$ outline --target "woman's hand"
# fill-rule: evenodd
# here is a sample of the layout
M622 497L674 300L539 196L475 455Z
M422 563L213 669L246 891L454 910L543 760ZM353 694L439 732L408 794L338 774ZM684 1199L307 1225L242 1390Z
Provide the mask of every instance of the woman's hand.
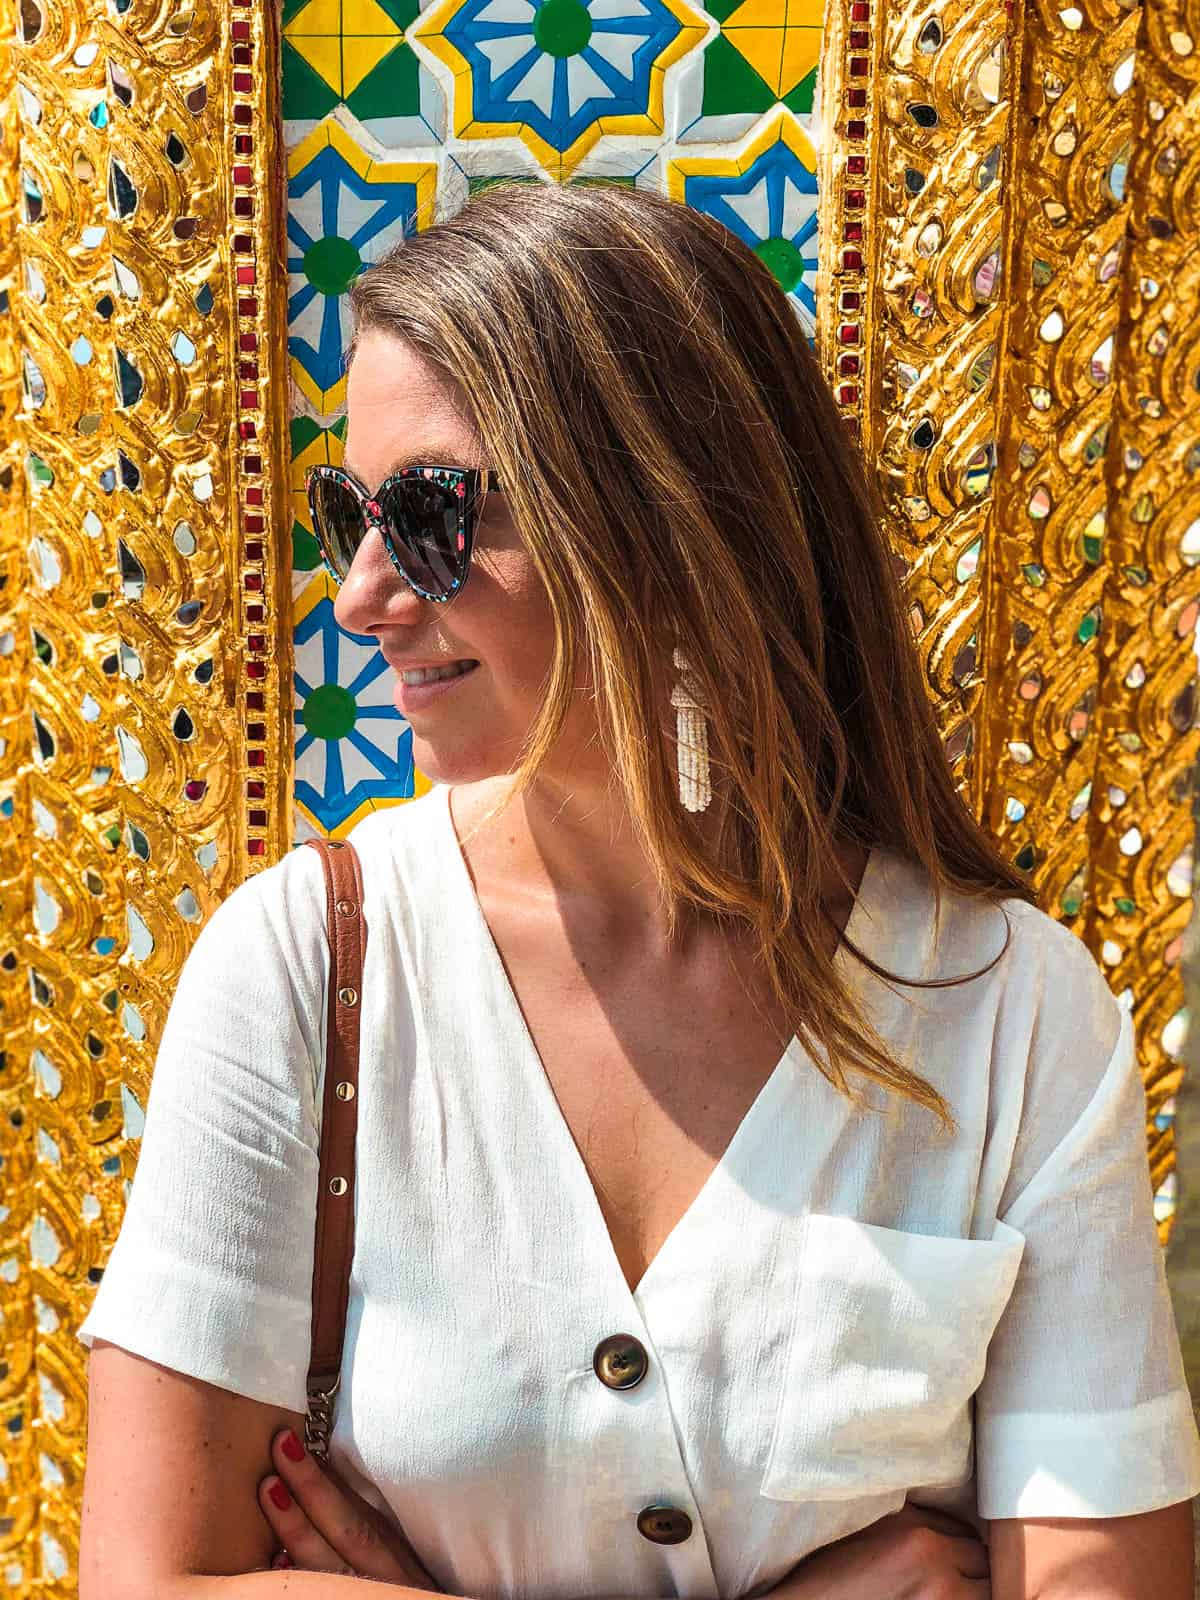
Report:
M272 1438L271 1452L276 1471L259 1482L259 1503L282 1548L271 1564L360 1577L437 1592L439 1588L422 1566L399 1527L343 1483L328 1463L319 1464L304 1448L291 1429L283 1429Z
M906 1503L899 1511L808 1556L769 1592L773 1600L786 1600L991 1600L989 1552L972 1525L942 1512Z

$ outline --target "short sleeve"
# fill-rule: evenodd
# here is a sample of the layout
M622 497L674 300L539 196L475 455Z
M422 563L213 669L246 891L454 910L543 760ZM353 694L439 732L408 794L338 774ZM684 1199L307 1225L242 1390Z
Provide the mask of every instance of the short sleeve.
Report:
M163 1029L150 1085L141 1145L122 1223L89 1313L76 1335L88 1348L95 1337L222 1388L288 1409L304 1411L311 1335L311 1284L319 1158L318 1090L321 1076L329 963L323 866L316 850L301 848L236 888L209 918L184 962Z
M985 1376L975 1398L975 1442L979 1516L987 1519L1021 1517L1100 1517L1130 1515L1185 1501L1200 1491L1200 1448L1154 1216L1146 1143L1146 1099L1136 1054L1134 1025L1078 936L1056 924L1043 935L1046 1003L1054 1009L1031 1060L1020 1131L999 1215L1027 1239L1014 1289L989 1346Z

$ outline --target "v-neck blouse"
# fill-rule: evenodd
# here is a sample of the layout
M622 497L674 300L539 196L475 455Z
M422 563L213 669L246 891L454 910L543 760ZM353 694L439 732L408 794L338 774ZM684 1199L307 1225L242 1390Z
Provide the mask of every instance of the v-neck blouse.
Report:
M479 950L487 996L493 1009L490 1022L514 1041L514 1063L535 1106L540 1126L539 1143L543 1158L552 1163L575 1192L579 1217L592 1213L597 1255L611 1258L619 1275L625 1279L590 1177L541 1060L477 896L458 842L450 810L449 790L444 790L443 823L448 867L444 889L455 896L470 947ZM773 1115L774 1102L794 1070L799 1043L794 1035L735 1129L713 1171L646 1268L632 1294L641 1298L661 1256L671 1247L675 1235L702 1226L708 1190L722 1171L735 1170L741 1157L741 1146L754 1139L756 1123ZM869 855L843 934L857 944L870 895L872 869L879 853L873 851ZM847 946L840 945L833 959L839 971L843 968ZM693 1220L698 1211L702 1221Z
M873 850L846 931L883 967L914 979L974 973L1012 942L991 972L949 989L912 989L878 980L842 947L836 959L862 1010L894 1051L947 1097L959 1126L946 1135L929 1112L869 1085L874 1111L855 1111L793 1038L697 1195L631 1292L583 1162L539 1059L484 917L454 831L444 786L418 800L367 815L348 836L362 856L368 943L364 973L353 1267L331 1459L349 1483L396 1518L442 1591L476 1600L745 1595L764 1593L805 1555L914 1501L981 1518L1127 1516L1200 1493L1200 1449L1152 1212L1145 1143L1146 1107L1131 1018L1076 935L1035 907L944 892L936 938L933 887L920 867L888 849ZM160 1042L125 1218L79 1340L101 1337L166 1366L276 1407L304 1411L329 959L322 864L300 848L236 889L208 920L184 964ZM596 1376L595 1347L615 1333L638 1339L649 1361L637 1386L614 1390ZM672 1545L642 1535L638 1514L656 1504L686 1512L692 1531Z

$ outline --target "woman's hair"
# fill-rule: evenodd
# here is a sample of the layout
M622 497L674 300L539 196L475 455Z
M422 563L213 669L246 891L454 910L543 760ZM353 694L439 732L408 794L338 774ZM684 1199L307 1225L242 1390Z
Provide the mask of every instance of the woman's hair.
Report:
M550 597L556 644L542 712L526 738L514 793L523 792L554 745L571 702L579 651L586 652L602 745L653 863L673 931L680 915L706 917L751 934L774 992L825 1075L857 1107L868 1104L846 1081L845 1066L934 1111L946 1128L955 1126L944 1096L896 1059L858 1011L824 944L822 883L841 841L883 847L923 866L932 880L940 930L943 886L997 903L1009 896L1037 905L1035 889L1004 857L961 799L943 749L897 575L862 464L790 303L769 268L725 226L690 206L633 187L502 181L482 190L454 215L403 238L353 282L348 297L356 327L346 361L365 330L376 327L408 343L458 391ZM716 818L700 824L678 801L669 694L673 646L683 648L705 697ZM982 973L916 984L848 946L877 976L926 988L964 982Z

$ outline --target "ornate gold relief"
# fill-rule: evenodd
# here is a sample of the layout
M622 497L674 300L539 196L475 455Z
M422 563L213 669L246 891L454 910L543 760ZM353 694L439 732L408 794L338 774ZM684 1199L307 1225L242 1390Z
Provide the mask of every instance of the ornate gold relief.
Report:
M1135 1016L1148 1095L1150 1164L1163 1243L1173 1219L1172 1112L1187 1021L1177 963L1191 903L1191 773L1197 752L1194 632L1200 597L1190 566L1200 561L1200 381L1196 351L1196 160L1187 141L1199 113L1195 5L1015 5L911 3L881 9L845 0L827 26L826 133L821 162L829 228L823 240L822 360L876 470L950 759L974 808L1039 885L1047 911L1077 929ZM867 87L865 110L848 103L856 74ZM863 226L854 238L843 231L862 205Z
M1192 903L1193 779L1197 754L1194 635L1200 603L1200 352L1200 266L1195 245L1200 215L1200 158L1194 138L1200 119L1200 11L1194 6L1144 0L1131 101L1130 216L1121 261L1119 318L1115 339L1112 425L1105 460L1109 556L1105 565L1097 749L1088 862L1091 889L1086 937L1109 971L1110 982L1133 1002L1148 1097L1150 1166L1155 1192L1173 1198L1174 1121L1165 1115L1182 1078L1180 1051L1188 1027L1179 962ZM1166 1242L1171 1218L1164 1203L1159 1227ZM1111 160L1116 133L1100 156Z
M7 1354L5 1457L14 1512L0 1537L12 1592L73 1587L86 1412L85 1351L75 1337L119 1226L136 1158L154 1051L179 969L203 920L246 874L277 859L290 842L290 607L278 539L286 482L283 363L260 358L283 341L275 12L245 5L204 13L151 4L49 8L21 0L2 63L15 85L6 102L6 282L17 316L5 320L5 401L15 400L4 460L16 468L1 508L4 572L22 576L9 656L0 642L6 767L21 809L6 831L6 934L20 989L6 984L4 1024L13 1106L26 1120L7 1160L10 1239L19 1230L2 1290Z

